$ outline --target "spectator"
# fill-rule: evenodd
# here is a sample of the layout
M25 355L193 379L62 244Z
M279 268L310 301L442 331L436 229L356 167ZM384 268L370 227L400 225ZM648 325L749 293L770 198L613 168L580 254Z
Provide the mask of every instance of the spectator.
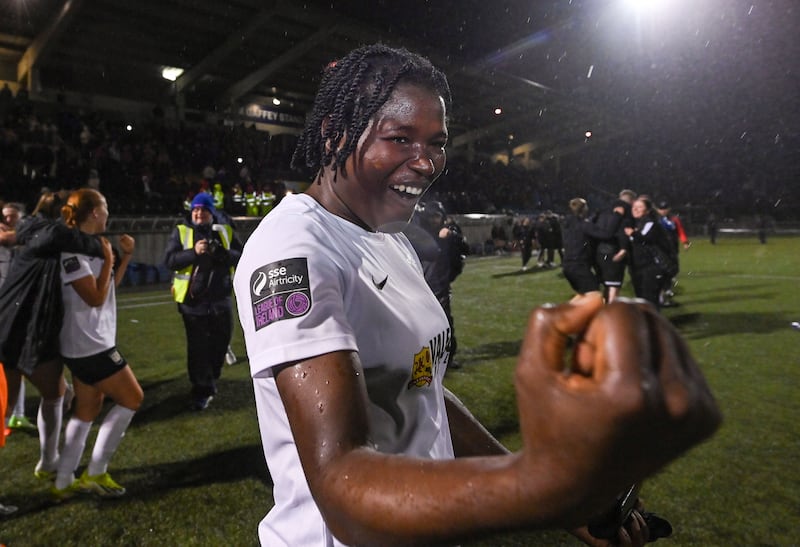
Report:
M209 194L201 192L194 197L189 218L175 227L167 243L164 262L169 269L174 270L172 293L182 318L186 334L187 362L188 375L191 385L191 408L198 411L205 410L217 392L217 384L232 335L232 271L241 256L242 244L229 224L215 224L215 210L213 199Z
M760 244L766 244L767 240L767 236L768 222L766 216L760 214L755 216L755 222L758 239Z
M10 263L13 258L13 246L16 242L16 226L25 214L24 204L13 202L2 205L2 214L3 220L0 224L0 230L6 230L0 234L0 287L7 276ZM11 430L17 430L35 432L37 428L25 414L25 407L26 389L25 382L19 376L15 376L14 380L16 384L9 385L8 390L16 394L11 398L17 402L13 407L8 409L8 416L5 416L5 424Z
M547 219L550 226L549 231L549 236L547 253L548 261L548 267L555 267L554 258L555 254L558 254L560 263L563 263L564 256L563 253L563 240L559 215L553 212L549 212Z
M523 219L520 225L520 235L519 244L521 251L522 271L528 271L528 261L529 263L533 251L536 233L530 217L526 216Z
M715 246L716 243L718 229L716 217L712 212L708 217L707 222L707 227L710 243Z
M538 216L535 226L536 237L539 247L537 259L537 266L542 267L549 268L554 266L555 247L556 235L553 231L554 227L550 220L552 214L549 210Z
M497 254L502 254L505 252L508 241L508 236L502 222L498 221L493 224L491 231L491 236L494 249Z
M3 218L0 222L0 287L7 276L12 256L12 249L16 242L16 235L13 226L10 221L12 213L18 211L11 203L3 204L0 200L0 208L2 206ZM5 216L7 211L9 212L9 217Z
M625 227L625 232L629 237L632 243L631 247L632 255L631 265L632 281L636 296L652 303L658 308L660 304L659 294L663 283L664 276L674 277L676 266L672 257L671 244L665 230L660 222L660 218L649 198L645 196L640 196L632 203L632 214L635 221L635 227Z
M562 232L564 245L563 272L567 280L575 292L580 295L594 291L598 291L599 281L597 274L593 271L595 250L598 240L608 239L617 229L624 211L620 208L615 210L616 224L600 225L588 220L589 210L587 201L580 197L572 199L569 203L570 213L565 220Z
M459 226L453 221L448 219L444 208L439 201L429 201L419 205L413 219L413 223L408 225L406 233L420 260L425 280L439 302L447 318L450 330L447 364L448 369L457 369L461 366L455 359L457 348L456 334L451 305L452 283L462 272L469 248Z
M692 246L689 240L680 218L677 214L673 215L667 201L662 201L658 203L657 211L661 218L661 222L669 238L671 246L671 256L675 263L676 275L670 278L664 277L662 288L660 294L660 305L663 307L668 307L673 305L673 301L674 293L673 289L677 283L677 274L680 270L679 259L681 244L686 251Z
M624 281L625 270L628 260L628 253L630 245L628 237L625 233L624 227L634 227L634 221L630 211L630 203L622 198L618 198L610 208L603 209L596 217L595 222L600 226L607 227L615 224L617 228L611 236L599 239L596 246L595 259L595 265L604 288L605 301L610 304L618 297Z

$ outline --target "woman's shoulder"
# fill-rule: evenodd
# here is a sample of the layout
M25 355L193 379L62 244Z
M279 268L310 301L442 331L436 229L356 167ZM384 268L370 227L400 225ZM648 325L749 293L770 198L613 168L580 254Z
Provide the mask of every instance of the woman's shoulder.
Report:
M272 240L278 239L283 242L310 241L322 241L335 236L344 221L333 215L322 207L316 200L305 194L287 195L268 215L266 215L261 221L251 237L255 236Z

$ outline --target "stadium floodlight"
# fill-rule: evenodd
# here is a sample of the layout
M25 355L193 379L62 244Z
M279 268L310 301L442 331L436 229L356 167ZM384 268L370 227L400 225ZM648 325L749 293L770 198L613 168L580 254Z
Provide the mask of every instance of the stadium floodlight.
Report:
M185 69L174 67L163 67L162 72L162 77L167 80L175 82L183 73Z
M656 8L664 4L664 0L626 0L627 4L638 10L648 10Z

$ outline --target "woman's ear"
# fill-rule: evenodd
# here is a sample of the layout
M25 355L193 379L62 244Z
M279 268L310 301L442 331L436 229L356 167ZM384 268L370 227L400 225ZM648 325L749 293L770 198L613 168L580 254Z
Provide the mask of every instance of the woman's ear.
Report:
M330 121L330 116L325 116L322 121L320 129L322 139L325 139L324 148L326 153L330 153L333 149L331 138L325 138ZM344 132L341 137L340 137L335 150L338 153L343 146L346 139L346 132Z
M325 116L322 121L320 128L321 138L325 138L330 121L330 116ZM330 139L326 139L324 143L324 148L326 153L330 153L332 149Z

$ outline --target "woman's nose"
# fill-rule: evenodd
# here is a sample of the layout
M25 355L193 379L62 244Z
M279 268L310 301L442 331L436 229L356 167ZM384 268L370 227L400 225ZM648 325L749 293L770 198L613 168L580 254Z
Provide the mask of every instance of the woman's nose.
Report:
M436 171L436 167L434 161L427 153L422 152L419 153L410 161L409 166L416 171L428 177L430 177L434 175Z

